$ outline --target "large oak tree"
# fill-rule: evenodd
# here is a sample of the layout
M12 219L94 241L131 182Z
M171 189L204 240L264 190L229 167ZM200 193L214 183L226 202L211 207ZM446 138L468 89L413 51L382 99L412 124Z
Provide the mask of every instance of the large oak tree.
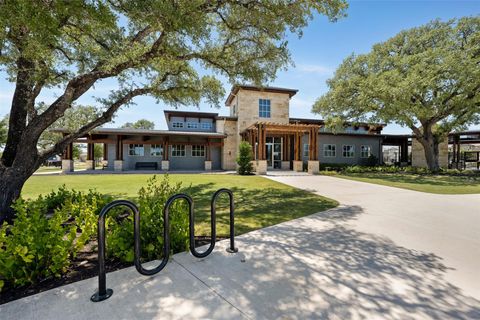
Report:
M329 91L317 100L313 107L313 112L320 113L334 123L350 120L359 121L392 122L409 127L418 141L422 144L429 169L433 171L439 171L438 150L439 144L447 138L449 131L463 129L468 125L479 123L480 119L480 17L476 16L443 22L436 20L422 26L401 32L387 41L374 45L371 53L348 56L336 71L333 78L328 81Z
M19 195L23 184L45 159L54 154L61 153L69 143L98 126L110 121L117 110L139 95L150 95L167 104L197 104L202 99L216 106L224 92L217 75L226 76L231 81L262 83L274 77L279 68L285 67L290 61L286 38L288 31L299 35L315 13L323 14L334 20L343 15L346 5L345 0L306 0L286 1L234 0L173 0L169 1L151 0L140 1L118 0L50 0L28 1L0 0L0 67L8 73L10 81L16 83L11 105L7 142L0 163L0 221L13 215L10 205ZM37 150L37 143L42 133L65 114L75 101L93 89L96 84L107 78L118 80L118 89L112 91L108 98L101 99L102 109L98 117L57 141L52 147L41 151ZM59 88L58 98L40 113L37 108L39 95L44 88ZM196 69L211 70L212 76L200 76Z

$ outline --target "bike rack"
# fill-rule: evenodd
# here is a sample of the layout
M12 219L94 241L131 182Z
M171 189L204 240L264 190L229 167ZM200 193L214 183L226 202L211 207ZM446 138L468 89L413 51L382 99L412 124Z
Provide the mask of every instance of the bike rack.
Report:
M238 252L234 245L234 202L232 190L222 188L215 192L211 200L211 239L209 248L204 252L198 252L195 247L194 232L194 203L192 198L186 194L176 194L170 197L165 204L163 211L163 237L164 243L162 260L158 266L152 269L145 269L141 264L140 214L138 208L133 202L126 200L115 200L103 207L99 215L98 224L98 263L99 267L98 286L98 291L90 297L92 302L99 302L107 299L113 295L113 290L106 287L105 254L105 218L108 212L116 207L123 206L127 207L134 215L134 264L137 270L140 274L148 276L153 275L159 272L167 265L170 254L170 236L169 231L170 227L169 216L170 208L176 200L182 199L186 201L189 207L189 248L192 255L198 258L203 258L209 255L213 251L216 241L216 203L219 195L223 193L227 193L229 197L230 221L230 245L226 251L232 253Z

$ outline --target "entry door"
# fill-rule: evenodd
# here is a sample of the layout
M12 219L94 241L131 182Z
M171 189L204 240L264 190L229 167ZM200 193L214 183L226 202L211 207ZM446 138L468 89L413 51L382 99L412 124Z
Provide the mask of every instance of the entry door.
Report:
M266 151L267 165L268 169L281 169L282 155L282 144L283 142L281 137L267 137L266 140Z
M267 142L266 145L266 153L267 167L271 169L272 167L273 169L273 143L271 142Z

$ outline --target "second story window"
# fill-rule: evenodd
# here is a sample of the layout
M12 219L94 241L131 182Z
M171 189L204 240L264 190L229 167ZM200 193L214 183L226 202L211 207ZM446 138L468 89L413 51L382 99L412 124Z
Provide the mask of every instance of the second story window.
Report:
M201 123L201 129L205 129L209 130L212 129L212 123L208 122L205 122Z
M271 116L271 103L269 99L259 99L259 117L264 118L270 118Z
M132 156L144 156L144 148L143 144L129 144L129 155Z
M172 128L184 128L184 123L182 122L173 122L172 124Z
M190 129L197 129L198 127L198 123L196 122L187 122L187 128Z

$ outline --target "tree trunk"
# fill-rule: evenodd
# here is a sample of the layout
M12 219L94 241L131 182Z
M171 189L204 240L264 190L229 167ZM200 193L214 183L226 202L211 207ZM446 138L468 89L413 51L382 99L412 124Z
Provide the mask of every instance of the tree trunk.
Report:
M418 138L419 142L423 145L424 151L426 161L428 168L431 172L436 173L440 170L439 161L439 142L437 138L431 133L425 133L423 136Z
M12 168L8 168L0 172L0 225L4 221L11 223L15 215L15 213L11 207L14 201L18 199L24 184L28 178L28 175L18 174L17 170L13 170Z

